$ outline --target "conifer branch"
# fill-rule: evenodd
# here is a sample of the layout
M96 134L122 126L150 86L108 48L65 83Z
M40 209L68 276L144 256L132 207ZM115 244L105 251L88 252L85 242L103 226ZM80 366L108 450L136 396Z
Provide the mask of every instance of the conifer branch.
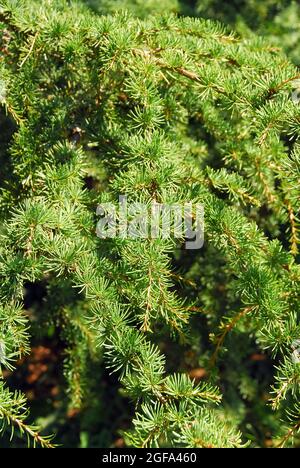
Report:
M226 337L228 333L230 333L239 321L239 320L247 315L257 309L257 306L249 306L244 308L240 311L232 318L225 325L224 323L220 325L220 329L223 330L221 334L216 338L216 346L213 354L210 361L210 367L214 367L219 353L222 347Z

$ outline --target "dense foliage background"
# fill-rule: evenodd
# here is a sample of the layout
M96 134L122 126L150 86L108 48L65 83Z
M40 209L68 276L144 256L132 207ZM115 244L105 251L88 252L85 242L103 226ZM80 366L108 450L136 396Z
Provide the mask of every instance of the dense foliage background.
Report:
M300 5L289 1L89 0L75 3L61 0L1 0L0 5L0 126L0 278L0 420L3 424L1 447L61 444L67 447L182 446L266 447L299 446L300 411L298 402L300 373L299 280L299 193L300 171L299 128L300 107L294 93L300 76ZM119 193L149 204L155 199L166 203L192 201L205 204L205 241L203 249L188 252L178 240L103 240L95 236L97 203L117 202ZM16 436L10 440L12 426Z

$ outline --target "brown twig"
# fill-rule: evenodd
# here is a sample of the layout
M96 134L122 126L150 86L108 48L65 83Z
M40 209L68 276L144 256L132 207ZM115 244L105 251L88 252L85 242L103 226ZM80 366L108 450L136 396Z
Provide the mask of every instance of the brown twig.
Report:
M222 333L218 336L215 350L210 360L209 365L212 368L215 364L220 350L228 333L233 329L240 319L257 308L257 306L248 306L243 309L236 314L231 321L224 326L224 329Z

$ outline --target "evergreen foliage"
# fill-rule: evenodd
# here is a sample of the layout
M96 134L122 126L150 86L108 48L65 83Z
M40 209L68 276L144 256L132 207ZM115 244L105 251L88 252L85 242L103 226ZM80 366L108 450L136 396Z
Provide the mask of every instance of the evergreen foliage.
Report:
M1 55L0 74L1 123L0 160L0 206L1 228L0 259L0 361L3 371L10 370L18 358L29 352L29 335L47 333L48 328L55 328L64 344L64 372L70 407L84 413L99 397L96 373L106 368L119 377L121 394L130 408L133 424L122 433L128 446L221 447L265 446L267 433L274 446L299 445L300 413L298 402L300 372L298 347L299 337L299 183L300 179L299 104L290 98L298 70L281 51L259 36L244 39L217 22L167 14L139 19L126 12L106 16L96 15L83 4L57 0L1 0L0 19ZM187 251L179 239L101 239L96 236L97 204L109 201L116 205L120 194L127 196L130 202L203 203L205 212L205 244L201 250ZM27 412L24 395L12 392L2 377L0 381L0 419L3 432L16 429L32 443L48 447L61 441L40 435L40 428L26 423ZM24 304L26 284L44 283L47 293L41 309L28 313ZM205 369L205 379L196 381L192 371L200 367Z
M182 6L178 0L164 0L163 2L158 0L105 0L101 1L97 0L87 0L85 3L94 11L100 14L108 14L122 11L126 10L135 16L142 18L144 18L151 14L156 14L177 13L181 12L181 8Z
M193 11L194 14L208 18L213 18L222 21L226 24L230 25L243 34L251 36L253 31L269 38L272 44L284 49L291 59L299 66L300 62L299 55L300 57L299 41L300 7L299 2L292 0L266 0L262 2L258 0L235 0L231 2L224 2L217 0L198 0Z
M126 9L136 16L143 18L150 14L165 13L169 12L221 21L225 24L230 26L245 37L252 37L254 33L267 37L273 45L284 49L292 61L299 66L300 62L300 50L299 45L300 35L299 31L300 19L300 7L299 2L292 0L234 0L230 1L214 0L167 0L163 1L157 0L84 0L84 3L88 5L92 10L101 14L107 14Z

